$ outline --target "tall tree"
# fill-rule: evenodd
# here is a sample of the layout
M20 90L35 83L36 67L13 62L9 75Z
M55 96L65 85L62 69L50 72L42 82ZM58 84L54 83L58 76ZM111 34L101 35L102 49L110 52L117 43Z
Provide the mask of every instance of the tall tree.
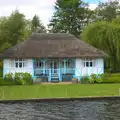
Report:
M92 45L102 50L110 56L110 67L111 67L115 70L116 70L118 66L119 67L118 63L120 63L120 36L119 32L120 34L120 25L118 24L111 23L107 22L98 22L90 24L89 24L84 30L82 33L82 39Z
M95 11L96 20L100 20L109 21L109 22L113 20L112 19L119 15L120 15L120 7L119 0L115 0L113 1L111 0L107 2L100 2L98 6Z
M78 37L82 30L84 26L88 23L90 16L91 11L88 9L88 5L81 0L57 0L55 4L55 12L49 25L48 25L50 33L51 32L61 32L74 34L77 38Z
M24 39L24 30L26 26L26 23L25 16L17 10L15 10L10 16L8 19L7 23L6 24L6 29L8 32L9 37L10 37L8 42L12 44L13 45L17 44L18 41L23 41Z
M46 28L44 26L41 22L38 16L36 15L35 15L32 20L32 32L43 33L41 32L46 32Z

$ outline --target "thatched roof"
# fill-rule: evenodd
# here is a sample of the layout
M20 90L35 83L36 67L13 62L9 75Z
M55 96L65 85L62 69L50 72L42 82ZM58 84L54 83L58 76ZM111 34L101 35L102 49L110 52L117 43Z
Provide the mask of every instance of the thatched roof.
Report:
M101 51L89 45L73 36L74 35L63 33L33 33L28 39L21 43L17 45L16 45L9 49L4 52L3 51L2 58L59 58L57 57L61 58L66 57L66 58L70 57L74 58L81 57L104 57L104 53Z

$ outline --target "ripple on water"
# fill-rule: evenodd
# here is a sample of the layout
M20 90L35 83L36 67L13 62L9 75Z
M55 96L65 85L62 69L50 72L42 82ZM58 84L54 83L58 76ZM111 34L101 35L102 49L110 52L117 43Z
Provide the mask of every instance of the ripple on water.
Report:
M45 103L31 102L19 104L18 103L14 104L0 104L0 119L7 120L120 120L120 100L113 100L115 101L110 100L107 101L99 101L95 102L88 101L84 101L64 102L57 102Z

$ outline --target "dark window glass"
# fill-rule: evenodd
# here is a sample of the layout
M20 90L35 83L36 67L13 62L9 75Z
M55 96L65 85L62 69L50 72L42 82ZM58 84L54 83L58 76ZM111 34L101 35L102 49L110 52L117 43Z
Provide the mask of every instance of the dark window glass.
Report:
M91 63L90 61L90 67L94 66L93 65L92 61Z
M15 65L16 68L18 68L18 62L16 62Z
M89 62L86 62L86 67L89 67Z
M22 66L22 62L19 63L19 68L23 67Z

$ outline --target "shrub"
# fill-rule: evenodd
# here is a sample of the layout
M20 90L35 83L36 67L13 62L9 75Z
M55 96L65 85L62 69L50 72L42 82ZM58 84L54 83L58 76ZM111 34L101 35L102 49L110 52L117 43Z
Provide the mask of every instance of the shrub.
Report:
M90 78L89 81L90 84L94 84L95 82L96 81L92 78Z
M29 73L22 73L22 78L25 82L25 84L33 84L33 82L32 75Z
M103 74L97 74L99 75L93 74L91 74L89 81L91 84L96 83L102 83L103 81Z
M85 75L87 76L82 76L80 80L82 84L89 83L89 76Z
M14 78L14 79L15 84L19 85L18 84L22 77L21 76L22 73L15 73Z
M102 83L103 81L103 74L99 74L97 77L96 82L98 83Z
M13 78L13 74L11 73L9 73L5 75L4 80L4 85L10 85L14 84Z
M23 80L16 80L15 84L18 85L25 85L25 81Z
M0 85L4 85L4 78L0 77Z
M9 74L5 74L4 80L8 81L12 81L13 79L13 74L11 73L7 73Z

